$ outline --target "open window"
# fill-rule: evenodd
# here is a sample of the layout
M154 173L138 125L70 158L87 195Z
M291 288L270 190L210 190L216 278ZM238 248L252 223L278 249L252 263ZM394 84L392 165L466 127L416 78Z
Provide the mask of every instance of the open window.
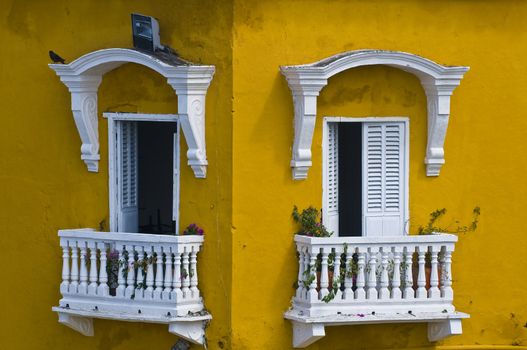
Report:
M323 150L324 154L323 179L323 218L325 226L337 236L384 236L403 235L408 219L408 118L335 118L325 117Z
M110 180L110 222L111 230L117 232L167 234L176 234L178 229L179 195L179 127L177 115L150 115L119 113L104 113L109 121L109 158Z

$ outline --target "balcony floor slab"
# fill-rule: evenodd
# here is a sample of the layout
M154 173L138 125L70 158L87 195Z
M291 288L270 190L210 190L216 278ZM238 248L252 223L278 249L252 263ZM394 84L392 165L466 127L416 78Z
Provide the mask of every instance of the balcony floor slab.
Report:
M325 326L355 325L366 324L401 323L428 323L428 337L430 341L437 341L456 334L461 334L461 320L471 316L461 312L423 312L403 313L386 313L364 314L359 313L339 314L320 316L307 316L300 311L292 309L284 313L284 318L290 320L293 326L293 346L296 348L304 348L325 336Z
M131 322L138 322L164 324L168 324L170 332L189 341L200 345L204 345L205 327L212 317L208 312L204 311L193 313L183 316L161 316L115 312L108 312L95 310L91 311L68 308L58 306L52 308L52 311L57 312L59 316L59 322L87 336L91 336L94 334L93 329L93 318L115 320Z

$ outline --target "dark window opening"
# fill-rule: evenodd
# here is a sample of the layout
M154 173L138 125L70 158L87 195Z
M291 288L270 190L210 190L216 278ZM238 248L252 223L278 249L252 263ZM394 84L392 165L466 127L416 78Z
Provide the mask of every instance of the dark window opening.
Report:
M173 180L174 136L177 132L177 122L138 122L138 196L139 210L138 214L139 232L159 234L175 234L175 221L173 221Z
M339 175L338 173L339 209L339 236L362 236L362 123L358 122L347 122L343 123L338 123L338 151L339 157L338 162Z

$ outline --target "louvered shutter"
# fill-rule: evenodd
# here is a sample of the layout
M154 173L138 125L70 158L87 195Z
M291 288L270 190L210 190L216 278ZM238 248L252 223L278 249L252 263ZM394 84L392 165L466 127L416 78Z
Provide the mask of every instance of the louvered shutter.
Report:
M121 121L117 130L118 134L117 141L119 174L118 179L118 198L119 202L118 227L118 232L129 232L134 233L139 232L138 227L138 185L137 132L137 122L127 122Z
M339 221L338 172L338 163L339 159L338 154L338 123L332 123L328 123L327 146L327 158L325 176L325 197L323 215L323 220L324 224L329 231L332 231L334 236L338 236L339 232Z
M363 123L363 130L363 236L379 236L402 235L404 226L404 206L405 160L404 143L405 133L404 123L396 122L386 123Z

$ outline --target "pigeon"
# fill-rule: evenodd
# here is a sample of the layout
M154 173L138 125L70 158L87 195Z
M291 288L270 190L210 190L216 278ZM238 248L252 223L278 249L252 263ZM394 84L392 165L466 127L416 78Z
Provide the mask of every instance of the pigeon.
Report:
M49 56L54 63L59 63L65 64L65 60L57 54L51 50L49 52Z

